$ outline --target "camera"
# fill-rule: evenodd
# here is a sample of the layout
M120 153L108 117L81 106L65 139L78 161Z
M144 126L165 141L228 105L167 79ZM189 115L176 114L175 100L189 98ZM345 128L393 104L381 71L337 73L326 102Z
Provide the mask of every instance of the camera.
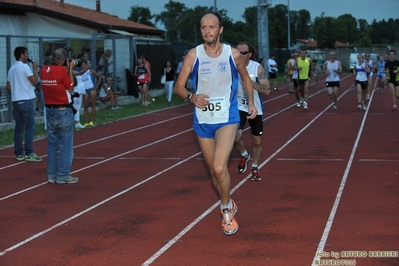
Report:
M67 59L71 65L72 61L73 62L75 67L80 67L81 65L81 61L82 63L81 59ZM67 64L67 61L65 61L64 66L68 65Z

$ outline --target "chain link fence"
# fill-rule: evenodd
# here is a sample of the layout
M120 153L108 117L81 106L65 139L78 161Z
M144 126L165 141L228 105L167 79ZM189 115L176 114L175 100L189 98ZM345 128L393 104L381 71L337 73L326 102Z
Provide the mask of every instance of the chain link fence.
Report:
M42 66L46 57L57 48L62 48L69 47L69 58L82 58L85 52L89 53L89 59L92 70L97 70L98 63L105 50L109 49L113 51L113 56L108 60L113 62L108 68L110 76L113 76L113 90L121 92L121 95L134 95L133 91L137 91L136 82L131 80L129 73L134 73L134 68L137 62L137 58L145 53L148 57L152 67L152 80L151 89L163 88L159 81L166 61L170 61L177 65L176 53L179 56L183 51L174 51L174 44L166 44L162 39L138 37L136 35L102 34L92 34L91 38L87 38L45 37L32 36L0 35L0 54L3 55L0 59L0 94L3 99L7 99L7 105L1 109L3 120L1 123L12 121L12 109L10 92L6 90L7 75L8 71L15 61L14 49L19 46L23 46L28 49L30 59L37 62ZM40 97L40 92L36 95ZM40 99L36 104L40 104Z

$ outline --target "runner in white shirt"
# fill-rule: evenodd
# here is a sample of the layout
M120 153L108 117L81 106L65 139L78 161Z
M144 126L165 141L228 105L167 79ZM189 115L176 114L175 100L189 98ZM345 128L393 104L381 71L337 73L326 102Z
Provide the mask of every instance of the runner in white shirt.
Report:
M337 110L337 96L338 90L340 86L340 76L339 76L342 72L342 68L341 63L340 61L336 59L336 52L334 51L330 51L329 55L330 59L324 63L323 70L327 76L326 78L326 82L327 92L330 97L333 101L333 110Z
M211 179L215 189L218 193L221 203L222 229L226 235L231 235L236 233L238 229L238 224L235 218L238 206L230 197L231 181L227 165L233 146L240 119L237 104L237 96L238 76L241 76L248 98L248 119L254 119L257 115L257 111L254 106L252 84L239 51L221 42L220 37L224 29L220 15L214 12L209 12L201 18L200 27L204 43L190 50L185 59L179 76L174 89L176 94L194 104L194 131L197 135L202 152L211 174ZM194 93L189 92L185 86L188 78L192 79Z
M241 54L241 56L244 60L248 73L252 81L253 87L253 95L255 108L258 110L258 115L253 119L249 120L247 119L248 115L248 98L243 86L241 78L239 80L237 93L238 107L240 115L240 126L236 134L235 147L241 154L241 158L237 168L237 172L242 174L245 173L250 156L245 147L242 138L243 130L245 125L248 120L251 129L253 148L252 157L253 155L253 161L251 169L252 173L252 180L257 181L261 180L261 177L259 173L258 166L262 150L263 120L263 109L262 94L269 95L270 93L270 86L263 67L257 62L250 59L256 56L256 49L249 42L240 42L237 47Z

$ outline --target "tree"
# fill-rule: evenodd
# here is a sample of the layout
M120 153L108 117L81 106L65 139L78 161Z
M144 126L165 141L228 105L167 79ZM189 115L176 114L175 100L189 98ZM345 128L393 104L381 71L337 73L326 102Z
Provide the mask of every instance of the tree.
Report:
M178 27L181 20L187 9L184 3L176 2L171 0L166 4L164 6L166 11L164 11L159 14L155 15L155 20L157 23L160 22L164 25L166 30L167 30L167 40L171 41L175 41L179 39L178 35L179 36L181 36L181 31L182 29Z
M350 14L345 14L340 16L336 19L342 22L340 25L344 26L341 29L341 33L339 36L339 40L343 42L356 43L360 42L359 41L359 30L357 26L357 22L355 18Z
M149 8L142 7L135 5L131 7L130 8L130 15L128 18L128 20L135 22L136 22L150 26L155 26L155 24L151 22L154 16L152 15L150 10L149 9Z
M334 49L335 47L335 43L337 39L336 34L337 28L335 19L331 17L316 17L313 28L314 36L317 41L318 46L319 48L323 48Z

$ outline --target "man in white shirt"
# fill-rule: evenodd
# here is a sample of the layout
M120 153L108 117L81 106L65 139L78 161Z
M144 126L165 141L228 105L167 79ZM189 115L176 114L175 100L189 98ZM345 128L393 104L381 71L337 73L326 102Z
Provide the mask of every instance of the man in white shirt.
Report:
M35 87L38 82L38 65L36 62L32 62L33 68L33 72L27 64L29 58L29 54L26 47L19 46L15 48L14 53L16 61L9 70L7 79L6 88L11 91L11 95L13 107L13 112L15 121L14 140L14 149L17 161L41 162L43 159L35 154L33 150L33 141L35 129L35 108L32 99L36 98L35 91ZM22 136L25 129L25 150L22 145Z

